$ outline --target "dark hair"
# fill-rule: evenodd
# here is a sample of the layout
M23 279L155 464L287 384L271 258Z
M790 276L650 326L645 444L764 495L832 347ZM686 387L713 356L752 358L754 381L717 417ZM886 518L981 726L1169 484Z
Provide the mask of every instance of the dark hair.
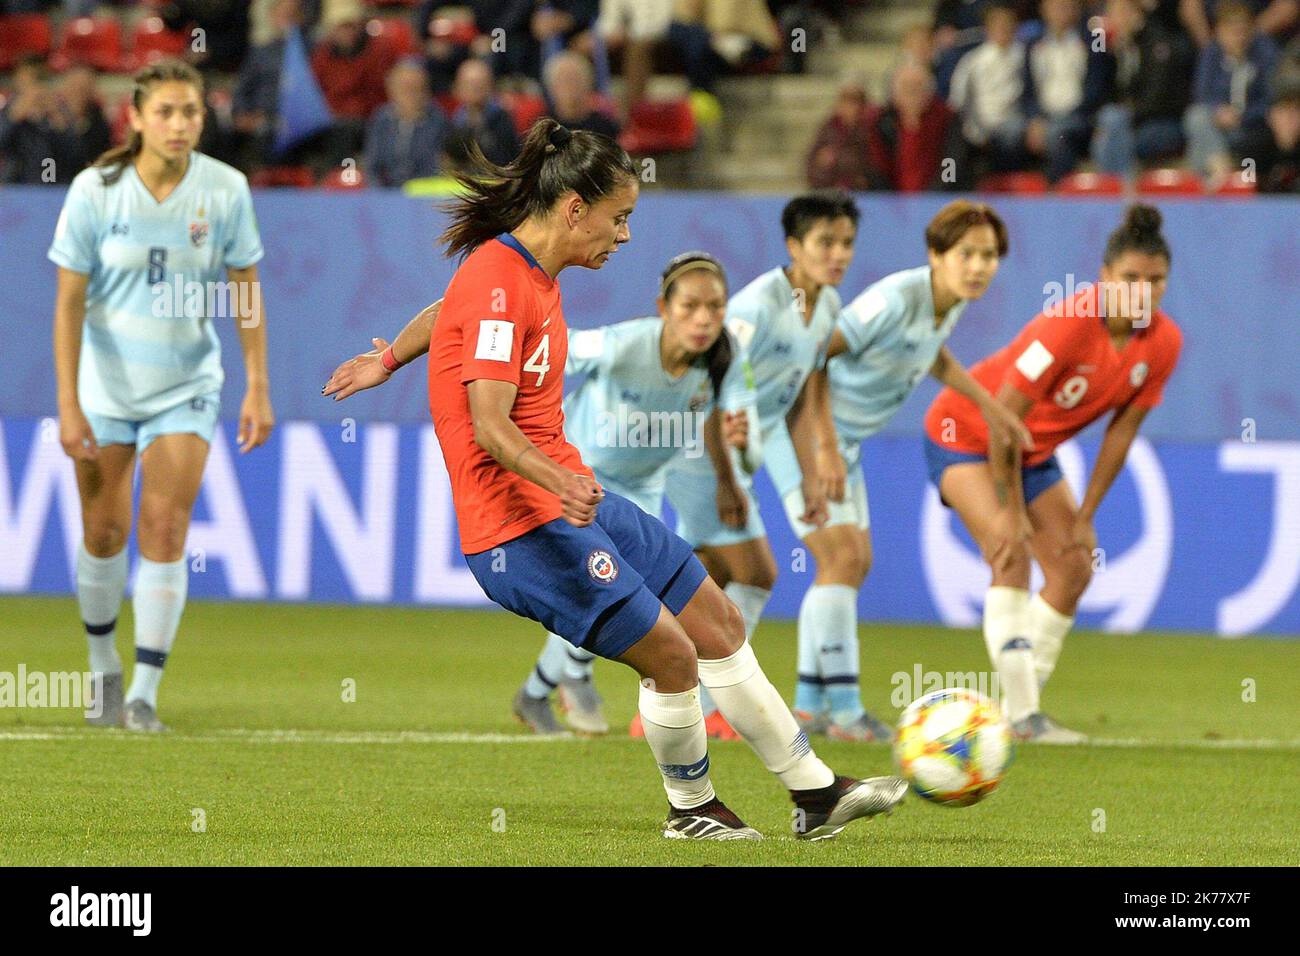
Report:
M948 203L934 217L926 228L925 239L927 248L939 255L943 255L953 248L970 229L982 225L987 225L994 230L999 258L1007 254L1009 246L1007 229L999 215L989 205L962 199Z
M846 191L828 190L803 194L795 197L786 204L782 212L781 221L784 237L802 241L818 221L848 217L856 231L859 220L859 211L852 197Z
M1109 236L1103 256L1103 263L1108 266L1128 251L1136 251L1143 254L1163 256L1169 264L1172 259L1169 247L1161 232L1162 216L1157 207L1141 204L1134 204L1127 209L1124 220Z
M551 118L540 118L530 129L517 156L507 166L499 166L486 159L477 143L470 146L471 168L455 176L467 192L442 206L452 220L438 240L446 245L446 256L464 255L501 233L510 232L531 216L545 214L566 192L575 191L585 202L594 203L630 179L636 179L636 170L627 152L607 136L587 131L572 131Z
M197 90L201 102L204 95L204 86L202 76L190 65L178 60L162 60L137 72L133 78L134 85L132 103L137 111L141 110L153 86L161 83L174 81L188 83ZM101 178L104 185L111 185L119 179L127 166L142 150L142 136L132 129L125 144L111 148L100 155L91 165L101 168Z
M678 278L691 271L707 271L717 276L721 281L725 292L728 287L726 273L721 263L711 254L701 251L689 251L676 256L668 262L661 274L660 296L666 301L671 297L673 288ZM722 383L733 359L733 351L729 333L724 327L718 337L703 356L715 398L721 394Z

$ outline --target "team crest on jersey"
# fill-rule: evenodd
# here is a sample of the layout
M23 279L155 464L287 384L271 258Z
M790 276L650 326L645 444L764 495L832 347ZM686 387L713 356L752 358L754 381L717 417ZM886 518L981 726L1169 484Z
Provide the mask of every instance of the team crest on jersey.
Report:
M610 553L603 550L595 550L587 557L587 568L590 575L597 583L608 584L616 580L619 572L617 564Z
M189 235L192 246L196 248L202 248L207 239L209 231L209 224L205 221L194 221L189 224Z
M1133 387L1140 387L1146 379L1149 369L1147 362L1138 362L1132 369L1130 375L1130 382Z

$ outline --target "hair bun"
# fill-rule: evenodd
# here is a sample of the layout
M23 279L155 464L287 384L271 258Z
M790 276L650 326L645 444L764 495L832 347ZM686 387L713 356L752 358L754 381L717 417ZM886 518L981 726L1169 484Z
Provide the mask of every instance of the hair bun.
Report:
M569 143L573 136L572 131L563 125L557 124L548 135L548 143L558 149L563 147Z
M1156 207L1144 204L1135 204L1128 209L1123 226L1135 233L1142 234L1159 234L1162 224L1162 215Z

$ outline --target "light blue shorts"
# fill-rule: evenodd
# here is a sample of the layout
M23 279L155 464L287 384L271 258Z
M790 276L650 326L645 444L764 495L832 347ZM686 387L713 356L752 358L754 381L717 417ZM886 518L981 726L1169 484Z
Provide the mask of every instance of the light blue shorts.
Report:
M686 467L670 471L667 484L667 496L678 516L677 533L694 548L724 546L766 537L766 532L753 489L752 478L742 473L738 477L748 500L748 521L742 529L725 526L717 514L717 481L712 469Z
M162 411L149 418L135 421L113 418L91 413L86 416L98 445L120 444L135 445L138 453L143 453L152 441L162 435L180 433L193 433L210 443L219 421L220 405L220 393L214 392L185 401Z
M628 499L648 514L661 520L663 516L663 502L664 492L662 487L647 489L623 484L607 475L593 469L594 476L603 489L614 493Z

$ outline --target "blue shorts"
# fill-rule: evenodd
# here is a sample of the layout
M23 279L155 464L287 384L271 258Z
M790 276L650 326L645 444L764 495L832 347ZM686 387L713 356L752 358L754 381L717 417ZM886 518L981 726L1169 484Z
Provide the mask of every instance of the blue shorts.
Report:
M210 443L218 423L220 410L220 393L214 392L179 403L146 419L138 420L118 419L91 413L85 414L98 445L120 444L135 445L138 453L143 453L152 441L162 435L178 433L193 433Z
M704 582L706 572L689 545L658 520L621 496L607 490L592 524L580 529L559 518L487 551L465 556L470 570L488 597L509 611L542 624L549 631L600 656L615 659L642 638L657 622L662 606L677 616Z
M1026 505L1064 478L1057 459L1055 455L1038 465L1022 468L1022 481ZM987 455L959 452L944 448L928 438L925 443L925 453L930 479L938 490L943 472L951 465L970 462L987 462ZM947 508L948 502L942 501Z

